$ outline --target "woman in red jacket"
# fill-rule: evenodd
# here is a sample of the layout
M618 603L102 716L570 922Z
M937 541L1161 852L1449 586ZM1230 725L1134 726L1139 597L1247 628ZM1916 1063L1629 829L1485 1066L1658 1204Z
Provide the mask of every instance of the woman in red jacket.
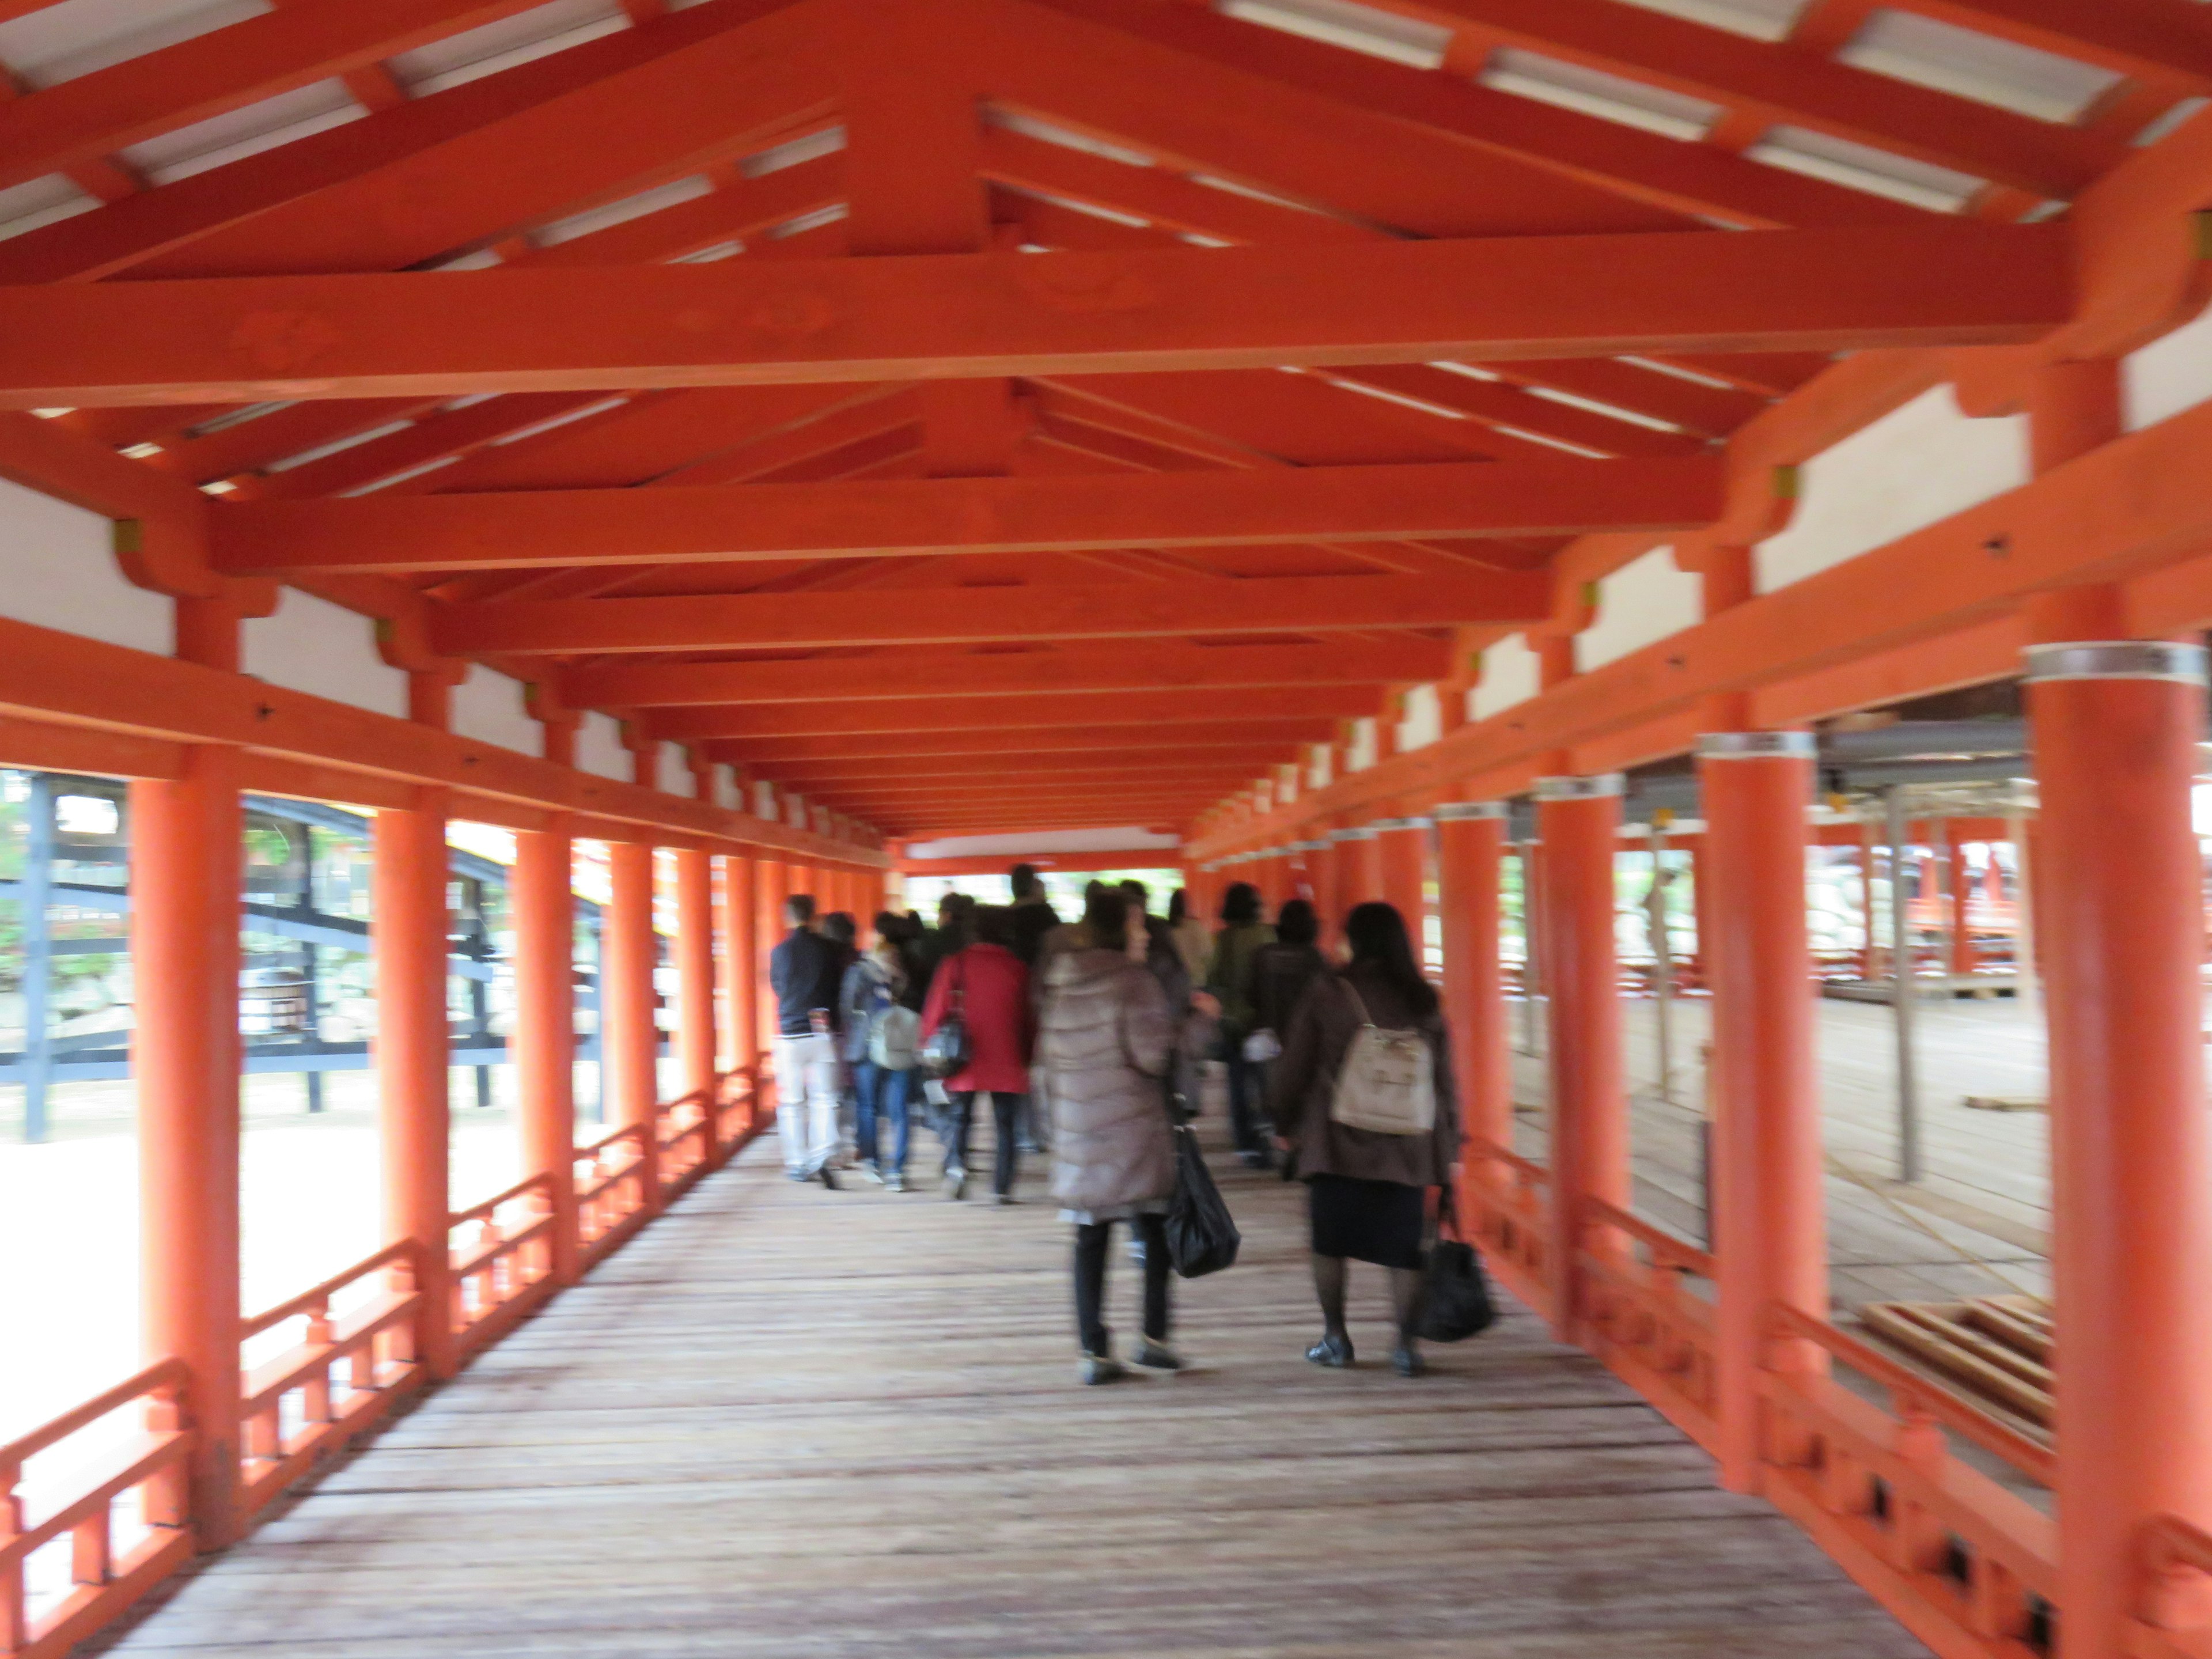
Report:
M1036 1027L1028 969L1015 952L1012 914L1004 907L986 907L975 914L976 942L946 958L933 974L922 1017L921 1038L926 1042L950 1012L958 1012L969 1030L969 1063L944 1083L951 1101L945 1173L947 1196L964 1197L968 1146L976 1092L989 1092L997 1135L994 1188L999 1205L1012 1204L1017 1164L1017 1125L1026 1100Z

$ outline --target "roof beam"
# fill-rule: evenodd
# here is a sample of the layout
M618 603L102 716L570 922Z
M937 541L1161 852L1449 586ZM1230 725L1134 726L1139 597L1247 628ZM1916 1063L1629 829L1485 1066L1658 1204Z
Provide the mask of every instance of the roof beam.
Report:
M0 406L24 407L751 384L813 383L1704 351L1762 351L2027 343L2072 315L2069 233L2062 227L1936 222L1923 227L1747 234L1682 233L1091 254L988 253L648 268L320 276L52 285L0 289Z
M562 706L578 708L677 708L738 703L752 706L912 696L924 691L936 698L1142 690L1238 689L1426 681L1443 678L1451 667L1449 642L1404 635L1382 642L1326 639L1297 644L1193 645L1176 641L1085 648L824 658L802 660L693 663L612 663L570 672L562 679Z
M946 554L1249 545L1307 541L1362 542L1694 528L1722 516L1723 475L1715 459L1669 460L1545 460L1392 467L776 483L244 502L218 514L215 563L228 573L447 571Z
M1138 722L1163 727L1254 718L1346 719L1372 712L1377 699L1369 686L1319 686L1214 692L1199 698L1182 690L1080 692L1049 697L1021 696L872 700L842 705L820 703L683 709L659 714L648 723L653 734L664 740L690 743L723 738L896 732L910 733L979 730L1006 731Z
M1336 721L1258 720L1213 726L1186 726L1164 733L1156 727L1128 725L933 734L860 734L710 741L704 745L711 760L773 770L779 763L876 758L890 763L952 757L998 756L1026 757L1117 751L1167 763L1231 753L1256 775L1269 765L1290 762L1299 745L1328 740L1338 731Z
M457 604L432 609L433 645L447 654L608 653L1163 637L1529 623L1552 614L1551 579L1545 572L1484 571L1459 579L1424 576L1333 576L1018 587L866 590L827 596L809 593L674 596Z

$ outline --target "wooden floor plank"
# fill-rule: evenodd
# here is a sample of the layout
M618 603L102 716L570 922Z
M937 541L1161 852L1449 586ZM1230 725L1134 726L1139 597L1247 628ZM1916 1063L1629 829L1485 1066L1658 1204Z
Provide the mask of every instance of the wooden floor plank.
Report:
M311 1659L1917 1659L1925 1652L1771 1508L1717 1491L1706 1458L1589 1357L1559 1346L1518 1308L1480 1341L1437 1352L1431 1376L1408 1382L1389 1374L1383 1276L1354 1268L1356 1370L1323 1373L1301 1358L1315 1331L1298 1189L1237 1170L1222 1176L1248 1242L1235 1271L1178 1288L1178 1337L1197 1370L1088 1390L1076 1384L1065 1227L1029 1178L1018 1208L787 1184L763 1146L696 1190L654 1227L111 1644L118 1656ZM1110 1291L1119 1325L1133 1330L1137 1272L1117 1249Z

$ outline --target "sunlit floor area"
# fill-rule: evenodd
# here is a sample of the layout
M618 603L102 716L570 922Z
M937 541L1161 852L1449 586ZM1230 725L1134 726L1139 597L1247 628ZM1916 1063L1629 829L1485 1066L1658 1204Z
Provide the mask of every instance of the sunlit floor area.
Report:
M1197 1368L1086 1390L1075 1381L1066 1234L1030 1169L1018 1208L790 1185L762 1144L242 1545L204 1566L112 1647L126 1656L724 1656L1276 1655L1679 1659L1902 1659L1924 1652L1771 1508L1716 1490L1709 1461L1628 1389L1518 1310L1413 1382L1390 1373L1382 1274L1354 1269L1356 1370L1324 1373L1300 1358L1315 1333L1297 1188L1241 1170L1224 1178L1247 1242L1235 1270L1178 1288L1178 1340ZM1117 1249L1109 1290L1119 1328L1133 1330L1136 1271Z

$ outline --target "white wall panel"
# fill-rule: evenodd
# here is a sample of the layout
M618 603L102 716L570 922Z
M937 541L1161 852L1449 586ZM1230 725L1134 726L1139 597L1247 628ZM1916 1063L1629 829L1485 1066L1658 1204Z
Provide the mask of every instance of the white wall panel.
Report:
M1480 678L1470 696L1470 718L1479 720L1492 716L1536 695L1540 686L1540 661L1522 635L1515 634L1486 648L1482 653Z
M273 616L245 622L241 659L243 671L274 684L402 719L408 714L407 675L383 661L376 650L374 623L369 618L307 593L286 588Z
M1346 772L1356 772L1371 768L1376 763L1378 745L1376 719L1369 717L1357 720L1352 723L1351 739L1347 745Z
M1755 549L1757 591L1773 592L2027 483L2029 469L2026 416L1972 420L1961 413L1948 386L1929 392L1811 460L1802 471L1800 503L1791 526Z
M2136 430L2160 422L2212 397L2212 310L2124 359L2123 375L2124 422L2128 430Z
M1579 672L1587 672L1618 659L1701 620L1702 581L1676 567L1671 546L1650 551L1600 580L1598 602L1594 623L1574 638L1576 664Z
M480 665L471 665L467 678L455 689L453 699L453 731L463 737L526 754L538 755L543 753L543 727L529 715L524 702L524 683Z
M627 781L632 778L631 757L621 744L619 723L611 717L594 711L583 715L575 738L575 763L579 769L610 779Z
M0 616L127 647L168 655L173 646L172 601L132 585L124 577L111 551L111 523L106 518L33 491L0 480Z
M1404 718L1397 722L1395 738L1396 751L1403 752L1436 742L1442 735L1442 715L1439 690L1433 683L1417 685L1407 693L1404 703Z
M697 790L686 751L681 744L664 741L658 747L659 787L664 792L688 798L696 798Z

